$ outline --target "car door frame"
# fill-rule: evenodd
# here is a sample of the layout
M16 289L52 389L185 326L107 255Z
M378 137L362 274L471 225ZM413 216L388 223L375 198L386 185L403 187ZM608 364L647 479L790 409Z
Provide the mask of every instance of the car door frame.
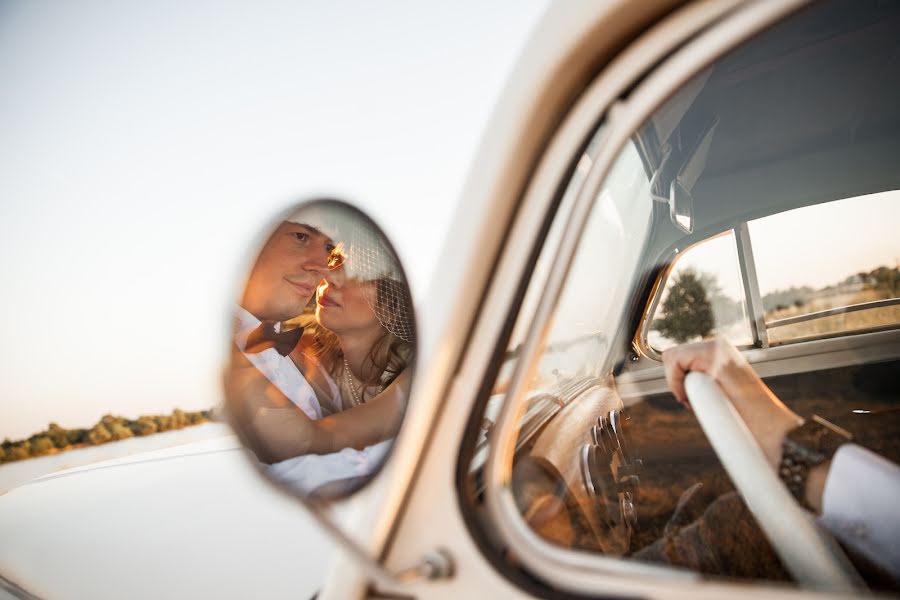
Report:
M422 580L395 588L379 588L379 593L447 597L489 589L506 595L559 593L678 595L669 578L643 581L629 577L640 573L617 560L607 564L590 557L590 569L535 554L520 572L509 571L487 547L490 541L473 528L459 497L458 476L465 464L460 452L471 432L471 417L491 384L498 346L508 333L531 268L574 162L601 119L614 123L598 163L611 160L618 151L613 135L622 143L647 114L683 81L727 50L804 6L804 0L783 3L706 1L689 3L673 11L670 3L660 3L653 18L635 17L625 43L594 47L595 55L584 54L586 39L594 37L611 16L596 8L589 23L569 21L579 35L570 40L557 22L551 38L566 45L525 84L516 83L535 56L526 52L494 115L497 122L488 131L463 194L465 198L450 231L470 229L457 250L448 247L438 268L448 278L436 289L450 292L446 297L426 296L419 315L425 341L412 394L415 401L395 447L395 457L365 494L354 500L367 544L389 568L403 568L440 547L455 560L455 576L440 580ZM346 597L367 588L366 578L341 561L329 576L322 597ZM742 591L732 585L690 580L679 592L711 597ZM624 95L654 78L640 106L623 102ZM766 589L777 595L796 596L796 590ZM666 72L657 66L674 52ZM579 64L581 75L571 73L573 61ZM567 85L560 88L561 72L565 72ZM481 532L492 538L504 532ZM535 53L547 47L533 43ZM598 55L607 57L598 68Z

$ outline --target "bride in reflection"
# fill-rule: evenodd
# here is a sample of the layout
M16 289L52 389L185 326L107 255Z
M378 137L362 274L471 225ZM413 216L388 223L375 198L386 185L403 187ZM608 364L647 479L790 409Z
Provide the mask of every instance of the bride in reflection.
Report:
M347 410L375 406L382 418L364 421L363 416L373 416L376 409L355 412L339 420L344 428L340 437L352 441L345 446L358 447L360 442L370 441L372 437L393 437L402 421L409 381L409 365L413 355L414 325L409 291L390 252L377 239L367 244L357 239L348 249L339 248L330 261L328 273L317 288L315 319L305 325L304 335L291 357L316 392L325 421ZM331 445L324 439L322 445Z
M310 489L315 485L347 477L359 477L369 474L379 465L402 421L408 393L411 363L414 353L414 324L410 294L396 257L371 227L355 223L330 259L328 273L317 288L315 318L300 317L305 333L290 356L315 392L324 416L317 421L310 418L249 364L238 363L228 374L227 400L238 427L260 461L269 464L269 474L292 485Z
M312 377L324 416L362 405L377 396L406 370L412 353L412 318L407 287L395 278L386 276L367 278L347 263L346 257L338 254L330 260L329 271L317 289L315 320L307 329L312 331L311 340L308 336L291 355L302 372L323 376Z

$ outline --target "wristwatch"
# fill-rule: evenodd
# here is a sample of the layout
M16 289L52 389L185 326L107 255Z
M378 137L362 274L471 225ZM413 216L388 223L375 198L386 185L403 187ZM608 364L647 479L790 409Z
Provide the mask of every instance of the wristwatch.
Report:
M830 459L842 444L852 441L853 437L849 432L817 415L813 415L810 419L788 433L782 444L782 455L778 471L781 479L801 506L812 510L806 500L806 484L810 469Z

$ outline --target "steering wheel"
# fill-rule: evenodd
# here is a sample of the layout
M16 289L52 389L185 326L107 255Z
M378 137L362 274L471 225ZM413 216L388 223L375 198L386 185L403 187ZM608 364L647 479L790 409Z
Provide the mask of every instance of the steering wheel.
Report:
M815 523L811 515L800 507L774 472L757 442L732 404L715 381L702 372L689 372L685 379L685 390L698 421L731 479L787 569L802 586L832 591L853 591L866 586L836 542Z

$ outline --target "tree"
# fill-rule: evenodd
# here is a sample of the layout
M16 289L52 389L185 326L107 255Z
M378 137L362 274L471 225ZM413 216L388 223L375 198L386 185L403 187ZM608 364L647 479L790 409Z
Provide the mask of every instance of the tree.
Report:
M88 442L88 430L84 428L78 428L76 429L67 430L66 436L69 443L71 445L86 443Z
M46 434L50 439L55 447L59 449L63 449L70 445L68 437L68 431L60 426L56 423L51 422L48 427Z
M49 453L54 448L54 444L48 436L40 435L33 439L31 443L31 456L40 456Z
M870 280L874 281L874 285L875 289L884 292L889 297L897 297L898 285L900 282L900 271L896 268L890 268L885 266L881 266L873 270L869 274Z
M102 444L108 442L112 439L112 435L106 426L101 422L99 422L90 430L87 436L90 443L94 445Z
M108 429L117 424L124 424L125 420L123 417L109 414L108 414L101 417L100 423L102 424Z
M172 414L172 420L174 428L179 429L184 428L188 424L186 414L183 410L179 409L175 409Z
M7 454L7 461L11 461L20 460L24 459L29 458L30 454L29 449L24 446L28 442L24 442L20 445L14 446L8 449Z
M144 415L135 420L109 414L105 415L90 429L81 428L67 429L54 422L49 423L47 429L36 433L27 438L19 440L4 439L0 444L0 464L43 455L59 450L68 450L81 445L94 445L177 429L208 421L211 415L211 410L188 412L177 408L169 415Z
M162 416L155 417L159 433L171 430L174 428L173 424L173 420L171 416L162 415Z
M130 426L135 435L141 436L148 435L158 432L158 427L155 419L151 416L144 415L138 418L137 421L132 422Z
M802 307L816 291L806 285L802 287L791 287L787 289L773 291L762 297L763 309L768 312L787 309L791 306Z
M679 343L683 343L696 337L705 337L712 333L715 324L712 307L700 276L692 269L685 269L675 278L662 307L665 316L654 322L655 328L666 337Z
M134 436L133 432L129 428L122 424L118 423L114 423L107 427L113 440L120 440L130 438Z

